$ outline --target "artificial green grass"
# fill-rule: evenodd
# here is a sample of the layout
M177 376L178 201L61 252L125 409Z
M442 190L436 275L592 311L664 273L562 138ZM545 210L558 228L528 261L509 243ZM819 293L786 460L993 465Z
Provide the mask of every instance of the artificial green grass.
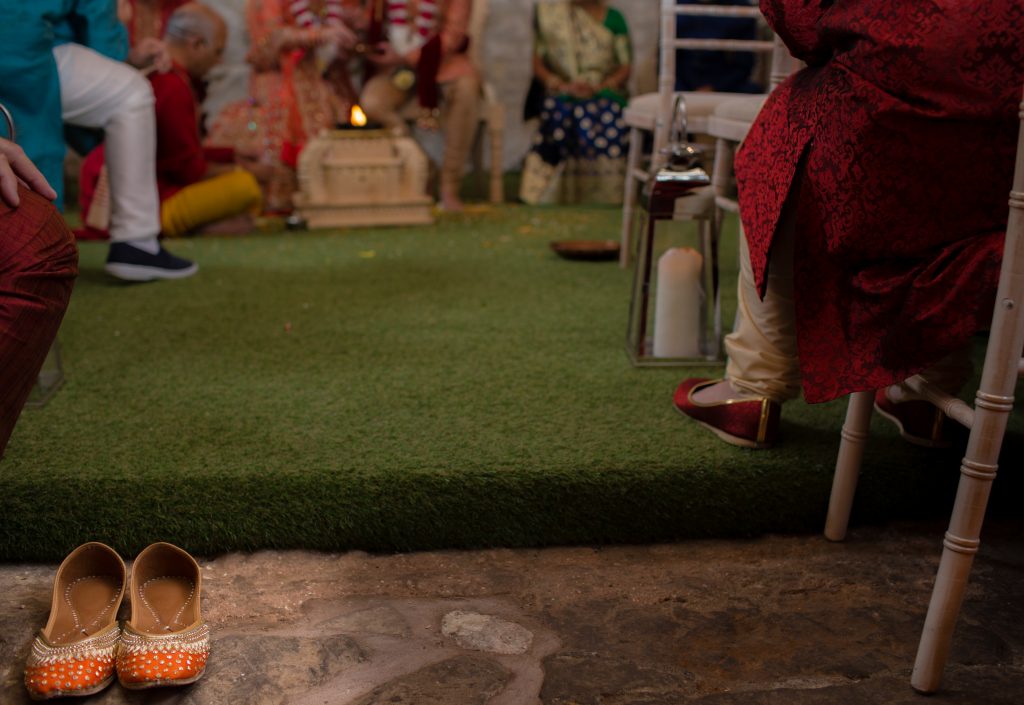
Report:
M103 275L104 244L83 243L80 276L60 337L68 383L44 409L25 411L0 466L0 560L57 560L83 540L103 540L130 556L151 541L169 540L200 554L271 547L383 550L647 541L821 529L844 407L842 402L810 407L798 401L784 408L782 445L770 452L751 452L724 445L671 408L672 391L684 376L720 374L720 369L633 369L623 352L631 274L612 263L569 262L553 256L547 242L562 238L617 238L618 210L536 209L511 206L444 218L434 227L299 233L263 233L240 239L198 239L173 243L173 250L200 262L201 272L190 280L128 286ZM861 522L947 510L959 454L907 447L877 418L856 509ZM725 321L732 321L735 273L727 265ZM723 262L735 262L733 223Z

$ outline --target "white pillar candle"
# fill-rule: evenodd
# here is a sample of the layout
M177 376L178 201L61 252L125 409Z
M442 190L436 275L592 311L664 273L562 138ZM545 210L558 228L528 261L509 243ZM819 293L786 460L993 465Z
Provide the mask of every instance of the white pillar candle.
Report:
M701 284L702 254L691 248L670 248L658 259L653 349L654 357L696 357L700 355L701 302L703 295Z

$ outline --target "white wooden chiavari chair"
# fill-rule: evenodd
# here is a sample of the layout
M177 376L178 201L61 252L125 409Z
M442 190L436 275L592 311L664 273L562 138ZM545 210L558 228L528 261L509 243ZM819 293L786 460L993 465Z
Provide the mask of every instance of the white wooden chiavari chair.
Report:
M1021 106L1022 127L1018 142L1016 166L1010 198L1010 208L994 314L981 379L974 406L941 391L916 375L905 382L915 398L925 399L971 431L961 467L961 476L949 526L943 541L943 551L910 682L914 689L928 694L939 687L975 554L980 546L980 533L1010 412L1013 408L1015 384L1024 367L1020 356L1024 345L1024 102ZM825 537L839 542L845 538L866 441L875 392L851 393L836 466L825 529Z

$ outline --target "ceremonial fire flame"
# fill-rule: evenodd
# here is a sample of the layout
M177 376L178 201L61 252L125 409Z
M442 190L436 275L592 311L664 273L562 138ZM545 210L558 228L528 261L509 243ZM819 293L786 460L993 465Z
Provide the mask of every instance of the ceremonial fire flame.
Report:
M350 117L350 122L353 126L362 127L366 125L367 121L367 117L359 105L354 105L351 110Z

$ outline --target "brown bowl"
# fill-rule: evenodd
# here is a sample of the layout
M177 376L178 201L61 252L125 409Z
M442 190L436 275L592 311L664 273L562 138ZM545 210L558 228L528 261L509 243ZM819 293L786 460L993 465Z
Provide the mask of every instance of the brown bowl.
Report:
M620 248L619 242L612 240L561 240L551 242L550 246L555 253L564 258L572 260L591 261L604 261L618 259Z

